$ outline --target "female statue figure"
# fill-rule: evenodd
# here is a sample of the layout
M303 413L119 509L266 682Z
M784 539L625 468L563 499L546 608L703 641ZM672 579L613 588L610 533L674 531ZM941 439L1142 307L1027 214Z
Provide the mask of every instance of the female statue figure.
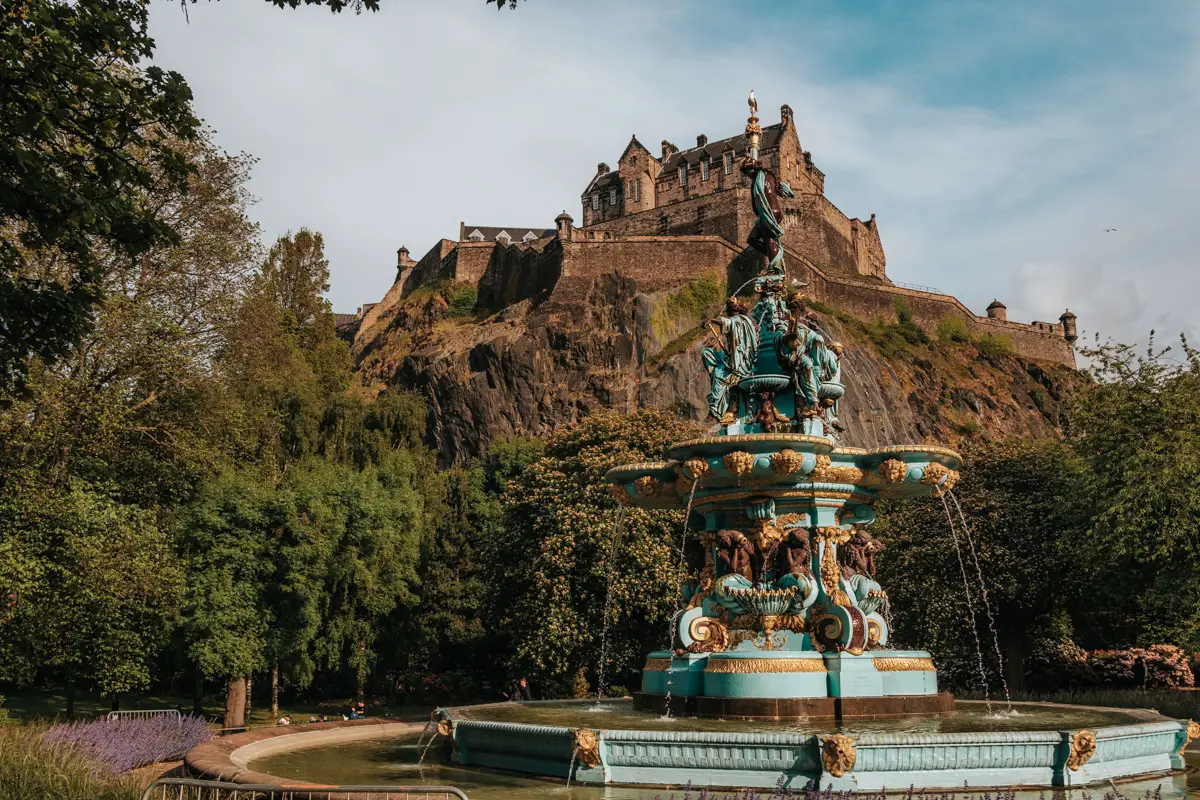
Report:
M722 530L717 532L718 557L725 567L725 573L741 575L752 583L755 578L753 571L753 563L755 555L755 549L753 544L744 534L736 530Z
M730 407L729 390L745 378L752 374L758 347L758 326L750 316L747 302L738 297L729 297L725 307L725 316L709 321L708 327L719 343L717 347L705 347L701 356L712 381L708 399L709 414L723 424L732 423L737 416Z
M790 186L776 177L772 171L755 159L748 158L741 164L741 171L752 181L751 198L756 221L748 238L748 245L768 258L768 265L763 274L783 276L785 272L783 248L781 242L784 231L782 226L783 208L780 197L795 197Z

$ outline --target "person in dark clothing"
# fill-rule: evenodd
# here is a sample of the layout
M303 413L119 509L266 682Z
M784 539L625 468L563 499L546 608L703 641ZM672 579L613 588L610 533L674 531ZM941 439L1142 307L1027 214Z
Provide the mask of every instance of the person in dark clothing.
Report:
M525 677L521 677L514 685L509 695L509 700L516 702L533 700L531 690Z

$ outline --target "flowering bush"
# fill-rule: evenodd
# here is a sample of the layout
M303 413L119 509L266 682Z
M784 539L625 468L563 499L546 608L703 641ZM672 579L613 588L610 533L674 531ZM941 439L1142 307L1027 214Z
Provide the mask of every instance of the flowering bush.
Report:
M1192 687L1196 684L1189 657L1181 648L1172 645L1160 644L1145 648L1132 648L1124 650L1094 651L1088 654L1088 663L1100 683L1105 685L1156 688Z
M164 716L145 719L96 720L55 725L46 732L43 738L47 744L68 746L110 773L116 774L156 762L178 760L191 748L212 738L215 732L206 727L204 718L192 716Z

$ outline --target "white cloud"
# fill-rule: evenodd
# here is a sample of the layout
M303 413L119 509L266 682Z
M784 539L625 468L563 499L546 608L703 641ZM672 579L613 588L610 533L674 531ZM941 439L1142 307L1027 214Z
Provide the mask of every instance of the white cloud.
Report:
M1200 291L1193 212L1200 207L1200 160L1190 139L1200 123L1196 86L1200 71L1200 12L1176 16L1169 23L1191 33L1190 50L1160 56L1169 69L1100 68L1057 74L1003 103L934 102L929 89L972 49L969 40L930 53L928 61L888 75L846 77L831 66L830 53L863 32L859 26L817 19L764 48L760 39L737 43L738 4L667 2L528 0L512 13L472 0L402 0L375 14L332 16L318 9L279 10L260 0L189 5L190 26L174 2L160 2L151 13L161 64L180 69L193 85L201 115L216 127L224 146L260 157L252 187L262 200L256 211L269 237L306 224L324 232L333 271L332 299L339 311L381 298L394 274L395 248L405 243L418 257L440 237L456 237L459 219L478 224L549 226L561 208L579 216L579 194L600 160L612 164L633 132L654 152L662 137L686 147L700 131L717 138L741 130L746 89L755 87L767 121L784 101L794 107L803 143L827 175L827 193L851 217L877 212L892 275L896 280L939 286L978 310L999 295L1014 319L1056 319L1066 305L1079 314L1081 327L1134 340L1154 325L1193 329L1200 319L1190 302ZM979 33L993 51L1006 45L1001 31ZM1026 31L1040 31L1053 21L1042 14L1030 16Z

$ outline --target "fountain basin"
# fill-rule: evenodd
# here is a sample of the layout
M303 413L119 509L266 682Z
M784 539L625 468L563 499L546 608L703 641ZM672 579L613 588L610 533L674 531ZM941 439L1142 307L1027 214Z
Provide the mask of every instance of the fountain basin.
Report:
M521 723L521 707L539 703L438 710L451 724L454 763L465 766L489 767L594 784L743 788L806 787L858 791L902 790L912 786L929 789L1076 786L1183 770L1182 751L1188 741L1188 724L1145 711L1116 712L1109 710L1014 704L1046 729L1023 729L1010 718L997 717L991 730L959 730L980 719L981 704L968 703L939 721L925 717L834 726L794 721L747 730L746 723L677 719L667 722L645 713L646 728L637 727L637 713L585 714L586 704L553 703L553 714L529 713L529 718L572 719L581 727ZM1071 723L1070 728L1055 729L1053 720Z

